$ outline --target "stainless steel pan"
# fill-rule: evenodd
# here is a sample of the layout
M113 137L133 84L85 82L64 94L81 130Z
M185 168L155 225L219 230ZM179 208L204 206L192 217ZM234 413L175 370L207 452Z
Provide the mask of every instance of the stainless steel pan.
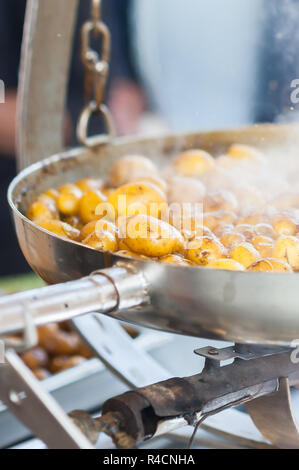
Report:
M192 147L201 147L215 154L221 153L233 142L252 144L264 150L280 148L282 152L298 142L298 128L282 126L255 126L249 129L185 135L135 141L120 140L88 150L82 148L59 154L25 169L11 184L8 196L21 249L30 265L47 283L54 284L79 279L101 269L113 267L102 274L61 286L49 287L36 292L0 300L0 332L18 331L23 325L23 311L28 308L38 324L96 310L116 318L144 326L186 335L239 342L284 345L288 345L299 337L299 275L219 271L203 268L179 267L152 262L134 261L109 253L101 253L80 244L62 239L36 226L24 216L27 208L37 195L46 189L84 177L98 175L105 178L107 170L116 159L128 153L140 153L148 156L159 164L172 157L177 151Z

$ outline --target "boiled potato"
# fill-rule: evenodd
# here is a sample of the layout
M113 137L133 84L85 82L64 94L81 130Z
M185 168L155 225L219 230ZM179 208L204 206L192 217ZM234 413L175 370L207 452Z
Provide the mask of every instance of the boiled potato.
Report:
M228 233L225 233L221 236L220 241L226 248L231 249L233 246L238 245L239 245L246 242L246 239L244 235L239 233L230 232L226 232Z
M190 240L197 236L202 236L205 234L211 234L210 230L203 226L203 220L202 216L190 214L184 216L183 210L178 212L171 212L167 220L166 220L178 230L180 231L183 236L185 240Z
M283 261L277 259L271 258L266 258L258 261L248 267L248 271L263 272L292 272L292 270L291 266L287 263Z
M51 376L51 374L47 369L43 368L35 368L37 369L33 369L32 372L36 378L40 381L42 381L46 379Z
M118 229L114 223L104 218L103 219L97 220L90 222L84 226L81 230L80 235L80 239L81 241L85 239L94 232L108 231L117 237L118 233Z
M272 256L274 247L274 242L272 238L264 236L255 236L251 241L251 243L254 247L260 254L262 258L268 258Z
M54 324L50 325L44 325L38 329L39 345L46 350L49 354L54 355L67 355L76 354L78 350L80 343L79 336L75 333L70 333L60 330L58 324Z
M213 261L208 264L207 267L212 269L216 269L234 271L244 271L245 269L243 265L234 260L230 259L218 259L220 260Z
M79 217L77 216L65 216L67 217L62 217L62 221L67 224L72 226L74 228L80 231L82 230L83 225Z
M153 185L150 183L135 183L122 186L113 192L108 198L108 202L113 208L117 217L139 215L137 214L147 215L151 215L156 217L160 217L162 212L167 210L166 195L158 187Z
M35 222L42 228L63 237L68 238L72 240L78 240L80 236L80 231L70 225L59 220L39 220Z
M49 357L46 351L40 347L36 347L20 355L23 361L31 370L34 369L47 366L49 361Z
M51 360L49 367L51 373L55 374L71 368L79 365L85 362L86 362L86 358L83 357L78 355L79 356L70 356L72 357L64 356L58 356Z
M152 259L148 257L143 255L138 254L128 250L121 250L116 253L116 254L122 256L127 256L140 259L147 260Z
M141 183L150 183L153 185L158 187L164 193L168 192L167 191L167 184L165 180L157 176L153 176L149 177L143 176L145 177L140 177L138 178L134 177L131 179L130 179L129 183L136 183L134 184Z
M105 216L108 211L106 207L107 198L101 191L97 190L93 190L88 192L83 195L80 201L79 206L79 214L81 219L84 224L88 224L90 222ZM102 207L102 211L100 210Z
M92 233L86 238L82 241L82 243L100 251L109 251L114 252L118 250L118 243L117 239L115 235L107 231L101 230L103 231L97 230L96 231Z
M85 178L76 182L76 186L83 192L81 193L85 193L96 190L102 190L103 186L103 181L100 179L89 178Z
M220 239L224 234L232 232L234 230L234 226L231 224L219 223L215 228L213 232L214 233L216 237Z
M138 178L147 177L158 176L158 170L152 161L147 158L143 156L135 155L128 155L115 162L112 167L110 171L109 178L109 182L112 187L116 187L124 185L133 180Z
M26 215L29 219L33 221L40 220L49 220L58 219L59 217L56 204L54 200L47 196L42 195L34 202L30 205Z
M57 201L57 205L60 213L65 216L72 216L77 214L79 210L79 204L83 194L81 190L74 184L67 184L59 188L59 195Z
M255 235L254 230L254 226L250 225L243 224L239 224L235 226L234 232L240 234L244 235L245 239L248 241L250 241L254 236Z
M279 236L283 235L290 236L295 236L298 231L298 226L297 222L290 217L286 216L278 216L273 218L271 222L274 230L278 237Z
M59 195L59 191L55 189L51 188L46 191L45 192L45 196L46 196L52 199L56 202L57 202Z
M186 255L187 259L196 264L201 266L205 266L214 261L218 259L224 258L226 255L226 251L225 247L221 244L219 240L211 237L199 237L189 243L187 249Z
M189 150L182 153L176 158L173 164L174 170L179 174L186 177L192 177L194 178L199 177L206 172L212 169L215 165L215 161L212 156L208 153L202 150L198 150Z
M160 262L162 263L169 264L173 264L181 266L191 266L192 264L190 261L178 255L169 255L159 259Z
M264 217L260 214L251 214L246 216L245 216L238 219L238 224L241 225L250 225L257 226L260 224L264 224L265 222L265 217ZM272 226L269 227L271 228L273 232L273 230Z
M276 242L274 246L273 253L273 257L286 262L291 265L294 270L299 270L299 241L296 237L288 236L281 236Z
M182 252L186 246L183 238L179 231L169 224L153 217L144 215L138 215L127 218L125 227L122 226L120 232L120 236L130 251L150 257L162 257L177 252Z
M262 153L255 148L247 145L235 144L228 149L227 155L232 158L238 160L249 160L254 161L258 163L261 163L265 161L265 159Z
M173 176L168 179L168 190L167 195L169 204L176 203L183 204L181 203L192 204L201 203L206 193L206 189L204 184L200 180L196 179L179 176Z
M246 268L247 268L261 258L260 254L253 246L248 243L242 243L242 244L234 246L231 251L230 256L230 258L236 261L241 264Z
M210 193L204 198L203 202L204 212L211 212L224 211L235 212L238 208L238 202L234 194L229 191L222 190L212 193Z
M254 226L254 232L256 236L262 236L268 238L273 239L276 237L275 232L273 228L270 224L262 223L260 223Z

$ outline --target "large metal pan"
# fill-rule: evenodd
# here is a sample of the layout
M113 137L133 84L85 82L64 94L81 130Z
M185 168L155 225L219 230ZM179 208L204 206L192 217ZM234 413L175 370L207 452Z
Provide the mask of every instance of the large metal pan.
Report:
M79 178L97 175L105 177L107 170L115 160L128 153L141 153L162 164L179 150L194 147L201 147L217 155L221 153L233 142L252 144L266 151L279 148L283 152L299 144L298 127L264 125L240 130L185 135L135 141L117 140L111 145L98 146L90 150L80 148L51 157L24 170L10 185L8 197L13 214L20 246L29 264L47 283L53 284L83 278L96 270L112 267L102 275L96 275L93 280L87 279L56 287L48 287L34 293L21 294L0 300L0 333L21 330L24 305L29 308L37 324L64 318L96 309L113 317L147 327L186 335L238 342L283 345L289 345L299 337L299 274L280 274L218 271L204 268L180 267L138 260L134 261L109 253L102 253L77 243L65 240L38 227L24 216L29 204L45 189L74 181Z

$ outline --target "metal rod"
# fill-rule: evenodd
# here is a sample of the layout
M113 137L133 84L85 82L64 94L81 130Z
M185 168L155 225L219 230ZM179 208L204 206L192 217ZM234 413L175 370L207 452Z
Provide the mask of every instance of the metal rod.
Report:
M100 271L86 278L79 280L4 297L0 298L0 337L22 331L26 329L25 312L29 312L36 326L54 322L66 321L80 315L92 312L107 313L117 310L135 307L140 305L147 300L147 296L143 277L140 273L135 273L124 267L120 268L114 268ZM127 292L120 296L124 284Z

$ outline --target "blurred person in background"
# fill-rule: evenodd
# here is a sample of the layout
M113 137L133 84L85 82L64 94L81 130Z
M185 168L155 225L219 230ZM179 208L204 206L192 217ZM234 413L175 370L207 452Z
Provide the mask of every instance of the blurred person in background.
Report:
M291 120L293 111L290 107L290 82L299 76L298 64L299 26L299 0L162 0L133 0L131 17L138 68L153 107L164 119L171 130L182 131L217 128L225 128L251 124L255 122L272 122L278 120Z
M0 78L5 84L5 104L0 104L0 218L1 222L0 241L0 276L9 275L28 271L29 268L18 246L9 212L7 200L7 189L10 182L16 174L15 147L15 135L16 99L21 46L26 0L0 0ZM112 40L112 50L110 76L106 98L114 116L117 129L119 134L132 134L136 132L139 120L145 105L145 98L138 84L131 58L129 46L129 36L127 16L129 0L103 0L102 17L111 30ZM76 144L74 129L80 113L84 105L83 97L84 83L83 67L80 58L80 26L90 18L90 1L81 0L79 8L75 37L74 50L71 67L67 106L72 126L71 132L67 144ZM91 123L91 132L99 131L97 122L94 129Z

